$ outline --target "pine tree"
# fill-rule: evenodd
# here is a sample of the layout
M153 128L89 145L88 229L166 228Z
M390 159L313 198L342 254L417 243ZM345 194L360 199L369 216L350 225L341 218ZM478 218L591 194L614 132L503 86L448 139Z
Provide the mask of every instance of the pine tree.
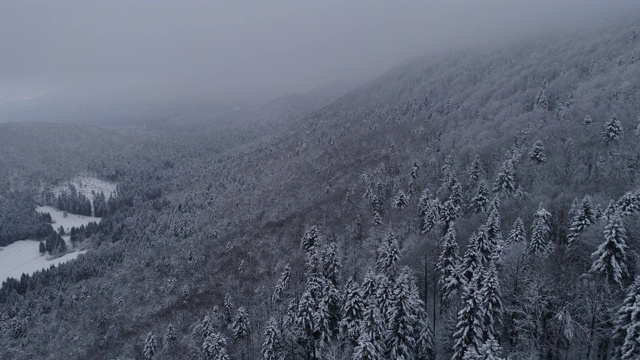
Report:
M460 207L456 205L456 203L452 199L448 199L442 206L439 212L440 213L440 217L439 221L444 225L442 229L446 232L451 225L458 217L460 211Z
M355 360L381 360L385 359L384 354L384 350L381 346L379 342L372 340L368 332L362 332L357 341L357 344L354 348L352 359Z
M637 276L633 284L629 287L625 298L617 313L614 323L613 335L614 349L614 359L636 359L640 358L640 276Z
M268 322L264 331L264 340L262 344L261 352L263 360L278 360L282 358L279 353L280 341L280 332L278 328L277 322L275 318L271 317Z
M540 203L539 207L534 217L531 239L528 245L527 250L529 254L544 255L550 250L550 219L551 215L547 210L542 207L542 203Z
M423 219L422 224L422 232L427 233L433 229L440 221L441 216L440 213L440 208L438 200L434 199L435 200L429 200L426 212Z
M573 244L581 232L586 228L596 222L596 215L592 204L591 197L587 195L583 198L582 202L578 208L576 209L575 214L572 219L567 238L568 244L570 247Z
M626 253L628 249L626 242L627 237L623 222L619 215L616 213L610 217L609 221L604 230L604 236L605 240L592 255L594 261L590 271L603 273L611 282L620 285L623 278L628 275L627 267L626 263L627 259Z
M583 125L585 126L589 126L593 121L590 115L586 115L583 121Z
M317 244L319 235L319 231L317 227L316 226L312 226L304 235L301 241L301 247L305 253L305 254L310 252Z
M430 191L428 189L424 189L422 192L418 202L418 216L423 219L428 210L429 202L431 195Z
M481 164L479 155L476 154L468 172L469 178L469 185L472 186L476 184L479 180L481 175L482 170L481 169Z
M461 285L460 274L459 275L460 256L458 252L458 245L455 236L455 231L452 225L445 235L441 253L438 260L437 269L439 272L439 279L441 302L442 306L446 307L451 304L457 292Z
M512 194L515 190L514 169L513 161L509 159L504 162L494 183L492 189L493 193L503 196L508 196Z
M149 332L146 338L143 349L143 354L145 358L149 360L153 358L156 353L157 341L155 335L151 332Z
M536 163L541 164L546 162L546 156L544 153L544 147L542 143L543 142L539 140L534 143L534 144L529 154L530 160Z
M362 321L365 309L365 304L362 298L359 285L350 279L346 283L344 300L341 311L342 316L341 318L340 325L342 337L356 346L360 335L360 330L362 326Z
M398 270L399 254L399 250L398 243L393 233L390 229L377 250L376 267L379 272L383 273L389 277L394 277Z
M291 275L291 268L289 264L286 264L281 275L276 284L274 292L272 296L272 303L279 303L282 301L282 297L286 290L288 289Z
M338 257L337 250L337 246L335 242L331 242L323 248L323 251L321 257L322 271L325 278L331 282L334 286L338 286L339 271L341 266Z
M375 300L380 310L382 316L384 320L388 322L391 315L391 312L394 300L394 286L393 281L386 276L379 274L377 280L378 287L376 290Z
M235 308L234 304L229 293L226 293L224 298L223 303L225 310L227 319L231 319L231 317Z
M501 291L497 268L494 262L491 262L488 268L484 271L480 293L482 301L482 309L484 321L484 337L489 339L498 338L499 334L500 334L496 328L502 326L503 322L503 309Z
M44 254L46 253L46 249L45 245L41 240L39 243L39 250L40 254Z
M360 288L360 292L363 300L366 304L372 301L375 301L376 292L378 288L378 278L373 270L369 269L366 273Z
M605 122L604 128L602 133L603 139L607 145L613 142L617 142L620 138L622 136L623 132L622 126L616 115L612 115L610 120L606 124Z
M508 245L516 243L522 243L526 242L526 232L524 222L519 216L514 223L512 229L511 229L505 242L505 245Z
M172 350L176 347L178 340L178 336L173 325L170 323L167 328L167 329L163 338L163 349L168 350Z
M226 345L227 345L226 340L223 336L216 332L213 332L206 337L203 343L202 347L204 355L206 360L229 360L230 358L227 352Z
M416 330L418 333L416 337L416 359L430 360L434 358L434 338L431 326L425 312L421 311L423 315L416 327Z
M476 213L482 212L486 211L486 209L489 203L489 192L484 182L480 182L477 190L474 196L471 201L471 209Z
M392 306L389 310L390 315L389 320L387 336L385 342L390 359L398 359L403 357L406 359L411 359L415 358L416 340L415 336L416 332L417 314L419 307L417 300L412 294L412 281L409 269L405 267L398 277L394 289Z
M475 273L471 281L463 285L462 308L458 313L457 318L456 332L454 334L454 343L452 360L463 360L466 352L470 350L477 352L483 343L483 330L482 303L479 291L477 287L479 273Z
M470 238L467 248L462 261L461 269L461 285L471 282L474 277L474 275L480 272L482 267L482 256L479 250L479 243L481 235L476 234L478 233L473 233ZM476 277L477 282L478 277Z
M493 203L489 210L489 214L485 222L478 232L478 247L483 259L483 264L488 264L491 260L499 255L499 247L502 246L501 222L497 204Z
M408 203L407 197L403 191L399 190L397 195L396 196L393 200L393 207L396 209L405 209Z
M250 333L249 317L244 307L239 307L234 321L231 326L232 334L233 338L237 340L243 339L249 337Z

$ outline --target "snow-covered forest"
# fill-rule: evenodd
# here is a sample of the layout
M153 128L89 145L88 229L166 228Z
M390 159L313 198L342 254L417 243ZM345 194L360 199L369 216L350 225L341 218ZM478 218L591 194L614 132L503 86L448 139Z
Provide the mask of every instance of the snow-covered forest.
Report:
M640 37L640 21L634 18L580 31L538 37L496 48L461 51L413 59L352 91L283 98L257 109L238 112L229 122L164 122L120 128L69 124L1 123L0 131L0 247L25 239L44 240L46 253L65 254L59 239L64 235L87 251L72 261L1 283L0 294L0 358L13 359L528 359L640 359ZM101 221L61 230L35 208L45 205L73 214L99 217ZM70 180L86 173L111 185L99 191L83 191Z

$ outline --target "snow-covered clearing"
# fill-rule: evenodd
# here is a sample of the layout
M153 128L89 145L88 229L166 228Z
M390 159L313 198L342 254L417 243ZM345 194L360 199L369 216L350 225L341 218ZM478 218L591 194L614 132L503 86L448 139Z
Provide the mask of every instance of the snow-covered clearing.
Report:
M57 265L74 259L86 252L86 250L70 252L62 256L53 259L48 255L41 255L39 252L39 241L33 240L22 240L13 243L5 247L0 247L0 283L10 277L20 279L22 273L31 274L37 271L48 268L52 265ZM91 222L99 223L101 219L97 217L83 216L70 213L65 217L64 212L50 206L36 207L36 211L43 213L49 213L53 221L52 227L57 230L61 225L68 234L72 226L78 228ZM62 236L70 250L71 249L70 236Z
M52 227L56 230L62 225L66 233L70 233L71 227L79 228L80 226L88 224L90 222L94 222L99 223L102 218L96 217L86 216L67 213L66 217L64 216L64 212L50 206L41 206L36 208L36 211L42 213L49 213L53 221Z
M56 196L60 194L62 191L67 190L69 185L73 185L79 193L85 195L93 204L94 194L101 192L105 193L105 198L108 199L116 192L116 184L86 175L78 175L71 180L59 186L55 187L53 191Z
M3 248L0 248L0 282L4 282L7 278L12 277L19 280L22 274L31 274L37 271L48 268L52 265L57 265L76 258L87 251L76 251L54 259L50 259L48 255L41 255L39 252L39 242L32 240L22 240L13 243ZM68 237L64 240L68 242Z

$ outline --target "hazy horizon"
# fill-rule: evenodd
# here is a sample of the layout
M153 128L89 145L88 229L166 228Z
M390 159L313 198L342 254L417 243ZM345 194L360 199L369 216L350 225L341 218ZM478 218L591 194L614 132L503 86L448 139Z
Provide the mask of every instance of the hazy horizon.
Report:
M497 45L520 38L583 26L597 26L640 6L632 1L619 1L613 5L599 1L507 1L503 0L471 1L339 1L307 2L277 0L266 3L254 1L210 1L190 0L178 2L144 0L130 3L119 0L106 2L69 0L53 2L35 1L6 1L0 4L0 43L5 50L0 62L0 104L58 92L74 97L113 93L134 94L162 101L174 99L222 101L267 100L291 93L302 93L326 84L339 83L356 83L373 78L406 60L421 55L470 47Z

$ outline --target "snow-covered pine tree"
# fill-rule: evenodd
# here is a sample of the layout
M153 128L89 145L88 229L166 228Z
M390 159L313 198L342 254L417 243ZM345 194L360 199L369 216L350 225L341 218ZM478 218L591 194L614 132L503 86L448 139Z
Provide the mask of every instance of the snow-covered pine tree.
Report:
M204 340L202 347L204 356L206 360L230 360L226 347L227 345L226 340L223 336L216 332L213 332L207 336Z
M373 269L369 269L365 274L363 281L360 288L360 292L363 300L365 304L375 300L376 293L378 286L378 278Z
M440 288L441 306L447 307L451 304L461 285L461 281L459 272L460 260L454 227L450 226L444 238L444 241L437 265L437 269L439 273L438 281Z
M473 280L475 274L479 274L482 268L482 256L479 250L479 243L481 235L476 234L478 233L473 233L470 238L467 247L467 249L462 260L461 269L460 267L461 277L461 285L467 284ZM475 277L476 282L480 277Z
M609 121L605 123L604 128L602 134L603 139L606 144L610 144L619 140L623 134L623 129L621 124L616 115L612 115Z
M630 192L626 192L615 204L616 211L621 217L625 217L631 215L636 212L640 212L640 189L634 193Z
M154 332L149 332L145 340L144 346L143 349L143 354L145 358L145 359L149 360L153 358L156 353L157 341L156 336L152 333Z
M272 303L279 303L282 301L282 297L286 290L288 289L291 275L291 268L289 264L286 264L281 275L276 284L274 292L272 296Z
M526 242L526 231L524 223L522 219L519 216L514 223L511 230L510 230L507 238L505 242L506 246L516 243L522 243Z
M575 241L581 232L589 226L595 223L597 219L595 212L593 208L592 201L590 196L586 195L583 199L581 203L575 210L575 215L573 216L571 224L568 233L567 238L568 246L571 246Z
M456 205L455 201L449 198L442 206L439 212L440 213L440 217L439 221L443 224L443 229L445 233L451 225L458 217L460 211L460 207Z
M463 285L462 308L457 315L457 320L456 331L453 336L454 342L452 360L464 360L466 352L470 350L477 352L483 343L483 328L482 303L480 293L477 287L479 275L479 271L476 271L470 281Z
M546 156L544 152L544 147L542 141L538 140L534 144L529 154L529 157L531 161L537 163L537 164L541 164L546 162Z
M397 240L393 232L390 229L377 250L376 268L379 272L383 273L392 279L397 274L399 257L399 248Z
M477 190L475 194L471 200L471 210L476 213L487 211L486 210L490 200L489 198L490 196L489 191L487 187L484 182L480 182Z
M368 332L363 331L359 337L353 351L352 360L381 360L385 359L384 353L384 349L381 345L381 342L372 339Z
M514 168L513 160L508 158L503 164L493 185L492 189L493 193L502 196L506 197L514 193L515 189Z
M319 236L319 231L317 227L316 226L312 226L304 235L301 241L301 247L305 253L306 254L310 252L317 244Z
M387 335L385 341L387 352L390 359L399 359L403 357L406 359L411 359L415 358L416 343L416 327L418 320L417 315L421 308L416 295L414 297L412 293L413 280L409 269L405 266L400 273L394 285L392 306L389 310L390 316L388 316L389 321Z
M360 292L360 287L350 278L347 282L345 289L344 301L342 304L340 326L340 331L343 339L350 342L353 346L357 346L360 333L361 325L365 309L365 305Z
M250 333L250 328L249 315L244 307L239 307L235 318L231 326L232 335L235 340L240 340L249 337Z
M530 241L527 247L527 252L531 254L546 255L550 248L550 221L551 215L547 210L543 208L542 203L540 203L539 207L534 216L532 227L532 232Z
M399 190L397 195L394 197L392 205L394 209L403 209L407 207L408 201L407 197L403 191Z
M276 319L272 316L267 323L263 335L264 339L261 346L261 352L263 360L279 360L283 358L280 353L280 333Z
M615 284L621 285L622 280L628 275L627 264L627 257L626 253L628 249L626 243L627 237L623 222L619 214L615 213L609 217L609 221L604 230L604 241L591 256L595 259L590 270L604 274L608 280Z
M497 270L495 262L493 260L486 269L484 269L481 282L482 286L480 290L480 296L482 300L482 311L484 322L484 339L494 339L499 337L500 333L498 328L502 326L503 322L503 309L501 289Z
M431 199L431 194L429 190L425 188L422 192L418 202L418 216L423 219L428 210L429 203L430 197Z
M427 233L433 229L440 221L441 216L440 213L440 207L438 199L434 199L428 201L427 209L423 219L421 229L422 227L422 233Z
M337 246L335 242L331 242L324 246L321 256L322 273L324 277L331 282L334 286L338 286L339 273L341 265L338 257L338 253Z
M481 163L479 155L476 154L472 163L468 171L469 181L469 186L474 186L480 179L481 174L482 172L481 167Z
M617 312L616 318L614 321L613 337L614 353L614 359L623 359L628 360L640 358L640 276L637 276L633 284L629 286L625 299Z
M163 349L167 350L171 350L174 349L177 344L178 340L178 336L174 327L171 323L170 323L167 328L167 329L163 338Z
M379 273L377 281L378 287L376 290L375 301L379 308L382 316L384 320L388 322L391 312L394 300L394 285L393 281L386 276Z

